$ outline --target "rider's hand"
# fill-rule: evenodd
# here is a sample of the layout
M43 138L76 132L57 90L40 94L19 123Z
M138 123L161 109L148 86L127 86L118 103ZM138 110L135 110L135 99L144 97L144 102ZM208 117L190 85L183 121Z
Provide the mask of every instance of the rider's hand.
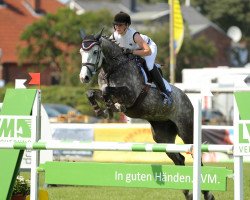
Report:
M123 48L123 53L127 55L129 54L133 54L133 50L127 48Z

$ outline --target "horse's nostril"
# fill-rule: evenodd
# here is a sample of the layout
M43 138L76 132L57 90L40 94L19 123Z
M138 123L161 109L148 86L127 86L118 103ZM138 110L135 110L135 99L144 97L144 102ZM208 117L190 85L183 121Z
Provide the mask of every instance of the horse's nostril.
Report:
M89 77L87 76L85 76L84 80L87 81L89 81Z

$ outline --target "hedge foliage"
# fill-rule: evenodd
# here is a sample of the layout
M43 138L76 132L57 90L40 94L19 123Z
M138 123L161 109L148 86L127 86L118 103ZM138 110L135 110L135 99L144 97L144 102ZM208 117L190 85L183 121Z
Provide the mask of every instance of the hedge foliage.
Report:
M79 86L79 87L59 86L52 86L46 87L42 86L41 89L42 103L48 103L65 104L73 107L80 111L81 113L94 116L93 108L90 105L86 96L86 91L88 87ZM3 102L4 96L7 88L14 88L14 86L7 86L9 87L1 88L0 91L0 102Z

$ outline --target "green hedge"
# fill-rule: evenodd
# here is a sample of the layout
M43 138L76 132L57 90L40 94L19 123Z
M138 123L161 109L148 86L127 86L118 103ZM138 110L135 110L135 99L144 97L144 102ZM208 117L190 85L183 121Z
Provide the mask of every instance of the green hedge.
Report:
M46 87L42 86L41 89L42 103L52 103L65 104L71 106L75 108L84 114L86 114L94 116L93 108L90 105L86 96L86 92L87 88L83 87L74 87L56 86L52 86ZM9 87L1 88L0 91L0 102L2 102L4 98L5 92L7 88L14 88L14 86L7 86Z

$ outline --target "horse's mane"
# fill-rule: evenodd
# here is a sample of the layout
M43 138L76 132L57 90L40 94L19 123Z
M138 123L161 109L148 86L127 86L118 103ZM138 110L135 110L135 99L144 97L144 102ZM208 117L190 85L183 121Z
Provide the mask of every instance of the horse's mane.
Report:
M116 57L118 59L122 59L120 58L126 55L123 52L122 46L121 48L119 45L119 43L118 43L114 40L110 38L107 36L102 36L101 39L100 39L103 52L105 52L106 55L110 55L112 57Z
M122 50L122 47L119 46L119 43L115 42L117 41L109 37L104 35L103 37L102 35L102 39L104 39L108 41L113 44L115 48L118 48Z

